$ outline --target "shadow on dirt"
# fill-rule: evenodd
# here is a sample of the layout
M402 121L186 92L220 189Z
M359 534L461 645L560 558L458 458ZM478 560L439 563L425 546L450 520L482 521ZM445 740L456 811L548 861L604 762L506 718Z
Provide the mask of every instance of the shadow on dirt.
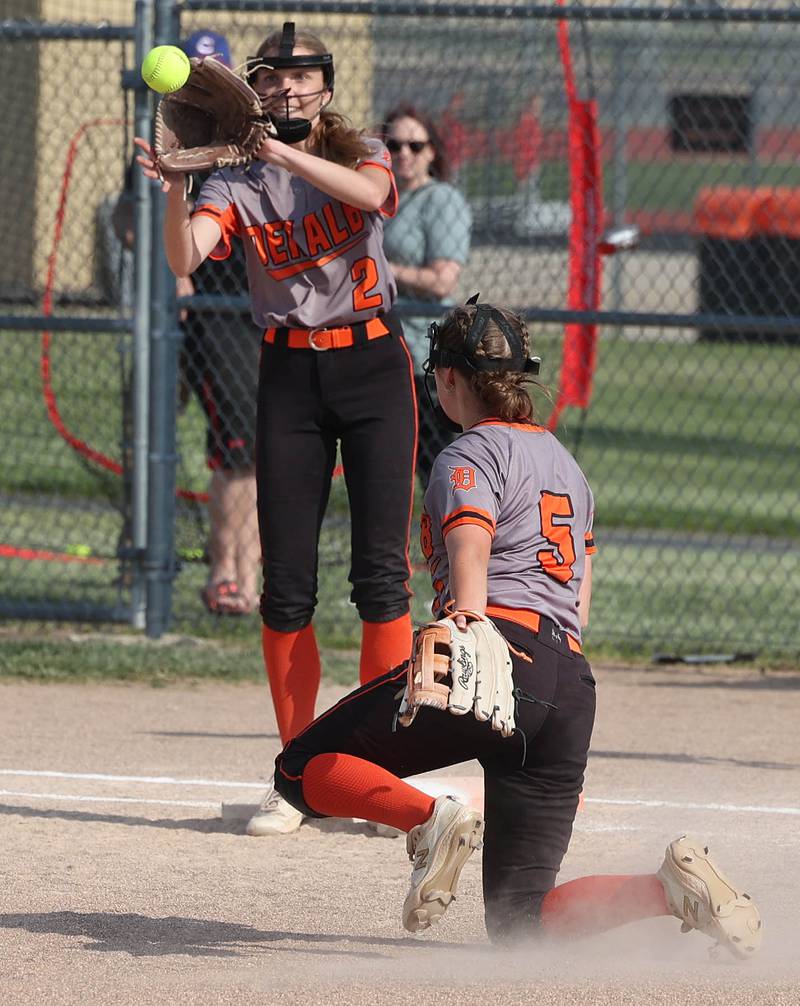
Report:
M88 939L82 948L93 951L126 953L134 957L174 955L233 957L255 950L378 959L393 956L376 950L364 950L363 946L398 950L405 947L419 947L419 941L412 937L389 938L357 934L327 934L279 931L264 931L236 923L180 917L152 918L140 914L99 912L0 913L0 928L19 928L34 934L58 935ZM463 943L436 943L437 948L465 950Z
M0 815L42 819L54 819L81 822L98 822L122 825L130 827L148 827L172 830L186 830L207 833L244 833L245 822L241 822L241 829L238 823L224 822L221 818L153 819L136 816L47 808L35 808L20 805L2 804L0 808ZM55 793L52 800L57 801L58 797Z
M86 823L97 822L121 825L129 827L146 827L170 830L184 830L210 834L244 835L248 818L226 820L221 817L174 819L156 819L130 815L71 810L60 808L36 808L22 805L0 804L0 816L15 816L33 819L53 819ZM370 831L364 821L344 818L327 818L316 820L306 819L303 826L324 833L334 833L356 835L368 835L374 839L381 838ZM53 801L58 802L58 794L53 794Z

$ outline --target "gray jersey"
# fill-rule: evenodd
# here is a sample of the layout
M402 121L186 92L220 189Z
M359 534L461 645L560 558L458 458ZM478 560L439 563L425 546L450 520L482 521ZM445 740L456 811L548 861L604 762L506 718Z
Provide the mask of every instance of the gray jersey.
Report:
M201 188L194 212L214 219L222 229L221 241L210 257L221 259L229 256L231 237L237 234L245 243L252 314L257 326L264 328L284 326L302 328L343 326L388 313L395 299L396 285L383 250L383 217L395 213L397 196L389 153L380 141L369 139L370 155L358 165L383 167L391 176L391 192L381 211L367 212L338 201L285 169L258 160L245 168L226 168L213 173Z
M591 491L578 463L554 436L539 426L488 420L468 430L438 455L432 470L421 523L421 542L436 592L433 609L437 618L451 597L449 591L449 570L445 539L450 530L463 525L482 526L492 537L488 574L488 607L544 614L580 641L580 624L577 610L579 587L584 575L586 555L595 551L592 533L594 503Z

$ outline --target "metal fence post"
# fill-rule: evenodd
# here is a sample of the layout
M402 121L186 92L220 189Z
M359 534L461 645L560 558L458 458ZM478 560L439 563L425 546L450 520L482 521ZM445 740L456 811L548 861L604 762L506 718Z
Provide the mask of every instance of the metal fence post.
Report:
M151 261L152 287L149 374L149 428L146 572L147 590L146 635L158 639L168 627L171 615L172 587L176 572L175 543L175 503L177 452L176 441L177 406L176 399L178 352L182 334L177 323L175 280L168 266L162 237L165 212L164 197L160 194L153 200ZM168 44L174 41L175 25L175 6L173 0L156 0L154 44Z
M627 182L628 111L630 98L629 78L628 41L624 32L620 32L613 44L613 69L610 118L613 130L613 145L611 159L613 177L610 202L612 221L615 226L622 226L626 222ZM610 281L610 310L620 311L623 305L622 276L624 265L621 256L612 256L609 263Z
M144 628L146 620L146 575L142 559L147 548L149 368L150 332L152 223L153 193L150 183L138 169L134 175L135 213L133 352L133 415L132 542L135 556L131 603L131 622L135 628ZM153 16L153 0L137 0L135 7L135 67L137 71L145 54L152 46ZM151 121L151 101L147 88L137 88L134 92L135 135L148 135Z

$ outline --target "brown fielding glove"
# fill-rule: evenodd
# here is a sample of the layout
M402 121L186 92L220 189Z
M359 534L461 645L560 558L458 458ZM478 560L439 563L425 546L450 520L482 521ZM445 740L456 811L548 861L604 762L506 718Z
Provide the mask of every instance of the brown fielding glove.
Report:
M398 723L410 727L420 706L430 706L459 716L472 712L479 721L491 721L492 728L508 738L515 729L514 689L510 653L505 639L489 619L474 612L462 611L424 626L416 632L412 654L408 667L407 682L398 715ZM468 618L467 628L461 631L453 621L459 613Z
M162 171L187 173L244 164L252 159L267 136L274 135L274 129L263 111L260 98L250 85L214 57L193 58L189 78L182 88L163 97L157 106L155 124L155 148L157 165Z

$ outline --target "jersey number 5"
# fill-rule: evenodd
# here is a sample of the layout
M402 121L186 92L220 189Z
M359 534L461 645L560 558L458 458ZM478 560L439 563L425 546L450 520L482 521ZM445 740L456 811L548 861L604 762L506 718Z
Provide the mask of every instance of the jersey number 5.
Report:
M573 567L576 557L574 542L569 524L554 524L554 518L572 518L574 513L569 496L555 494L544 491L540 499L539 506L542 535L556 547L552 550L544 548L537 553L537 558L545 572L550 576L562 583L568 583L573 577Z
M383 304L382 294L373 292L380 282L376 263L373 258L366 256L356 261L353 265L350 272L351 278L356 285L353 294L353 306L356 311L361 311L379 307Z

